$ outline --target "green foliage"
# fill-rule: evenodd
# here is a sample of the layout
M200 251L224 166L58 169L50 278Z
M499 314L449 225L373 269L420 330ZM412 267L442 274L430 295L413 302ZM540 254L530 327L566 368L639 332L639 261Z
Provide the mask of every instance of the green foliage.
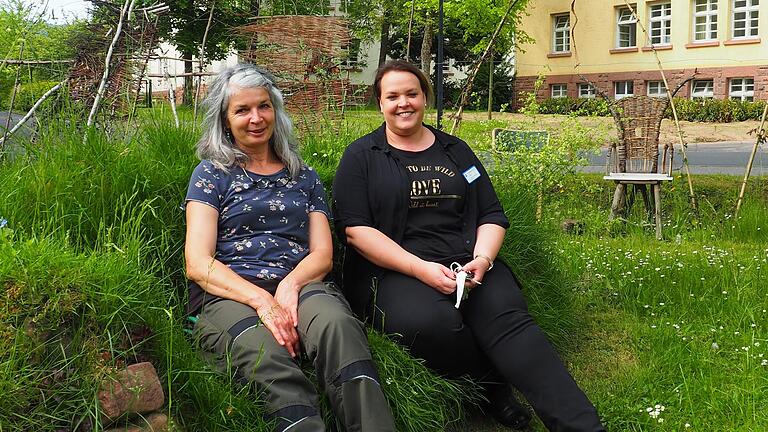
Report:
M186 59L199 55L200 48L207 25L210 9L214 3L210 1L198 0L173 0L165 3L170 6L170 10L160 15L158 23L158 29L160 36L163 40L175 44ZM210 27L206 40L205 53L208 60L219 60L225 58L235 42L232 36L233 27L247 23L247 17L258 15L258 2L220 2L215 2L215 10L214 14L217 24ZM256 12L252 12L252 7L257 7Z
M25 0L0 0L0 31L2 35L0 39L0 58L7 59L18 59L21 47L23 42L23 59L33 60L38 59L63 59L72 58L74 54L74 46L69 42L75 33L84 26L84 22L77 21L63 25L54 25L38 19L39 11L36 4ZM17 71L21 72L19 76L22 84L43 80L60 81L66 74L66 67L62 65L54 65L43 67L37 67L6 65L0 68L0 109L6 110L10 102L10 95L14 85Z
M493 73L493 111L502 111L502 107L510 103L512 96L513 80L511 76L511 66L501 60L496 60ZM478 110L482 111L487 110L490 69L489 65L486 63L481 66L475 79L473 89L474 89L469 98L465 109ZM457 108L463 88L465 87L467 79L459 81L449 81L445 83L444 92L445 90L445 106Z
M560 98L547 98L540 102L540 112L543 114L561 114L565 115L572 114L579 116L609 116L611 115L607 101L601 98L584 98L576 99L569 97L564 97Z
M750 102L748 101L738 101L727 99L714 99L692 100L681 98L675 98L674 101L679 119L689 121L720 122L722 123L749 120L760 120L766 101L761 101ZM666 114L667 118L672 118L671 108L669 108Z
M124 128L112 137L92 130L85 141L72 120L50 121L42 131L36 146L28 148L28 158L19 157L0 166L0 179L12 193L0 203L0 213L14 230L0 244L3 259L0 263L0 286L6 287L0 308L2 316L0 389L19 398L17 404L0 407L0 429L14 430L70 428L74 424L93 425L97 410L93 395L100 379L129 363L151 358L160 373L171 403L168 410L186 430L267 430L260 400L249 387L240 388L230 378L214 372L202 361L182 332L184 290L182 248L184 229L180 205L183 201L189 174L196 163L191 146L196 134L187 124L176 130L165 115L156 115L136 129ZM460 420L465 403L477 400L475 391L469 383L443 381L382 336L370 334L374 355L379 359L385 392L396 412L399 428L410 431L442 430L442 425ZM370 116L370 122L355 122L335 133L323 133L307 139L305 154L326 182L330 182L345 142L380 123L378 117ZM33 321L42 336L19 337ZM45 424L43 415L57 418Z
M55 82L49 81L37 81L30 83L26 83L19 86L14 103L14 110L24 112L29 111L42 95L59 83ZM53 106L54 101L48 98L40 107L43 109Z
M608 223L613 185L597 175L585 175L580 182L569 182L564 187L571 193L559 194L545 211L545 220L557 224L565 218L575 218L585 223L585 231L581 236L563 235L557 243L558 267L578 282L574 295L592 337L583 341L583 351L572 364L577 377L595 402L609 430L685 430L717 424L721 430L765 430L768 418L763 412L768 388L765 378L768 314L764 286L768 257L768 217L768 183L761 176L750 179L748 198L738 219L732 214L741 178L734 176L695 176L693 180L700 209L692 211L684 178L678 177L663 186L662 210L665 241L656 241L639 195L626 221ZM658 404L666 407L656 419L650 415ZM734 417L729 413L736 407L745 415Z
M679 120L707 122L718 122L723 123L750 120L760 120L766 101L738 101L726 99L713 99L693 100L682 98L675 98L674 102L677 110ZM562 98L548 98L538 103L540 114L574 114L580 116L611 116L607 101L601 98L579 99L566 97ZM670 106L665 114L665 118L673 118Z
M373 40L381 35L382 22L387 22L391 27L392 47L388 54L394 58L404 58L406 53L407 35L412 4L414 8L414 20L412 32L411 58L420 58L424 28L427 23L437 32L438 0L417 1L395 0L381 0L373 2L358 0L343 1L343 10L348 14L353 32L361 40ZM446 58L453 58L460 61L473 61L477 55L486 48L509 3L505 0L445 0L444 5L444 27L446 34ZM519 43L528 40L526 34L518 28L519 20L523 13L528 1L517 1L515 6L495 43L496 52L508 52L515 42Z
M417 432L428 431L443 431L448 424L461 422L466 414L465 410L468 405L480 403L480 396L474 384L469 381L453 381L442 379L423 365L420 361L414 359L398 345L387 337L369 329L368 335L369 343L382 380L383 389L396 420L397 431Z

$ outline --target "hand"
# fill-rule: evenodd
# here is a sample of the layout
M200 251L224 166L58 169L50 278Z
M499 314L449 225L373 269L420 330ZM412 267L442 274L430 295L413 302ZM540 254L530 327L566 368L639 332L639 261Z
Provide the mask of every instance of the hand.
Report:
M283 308L288 314L294 327L297 327L298 323L298 297L301 287L298 286L292 283L288 276L278 284L275 295L275 299Z
M293 325L289 314L284 309L275 299L274 297L267 293L261 299L253 299L254 307L262 322L273 335L278 344L285 347L292 357L296 357L298 354L299 338L296 329Z
M470 281L469 277L465 282L465 286L471 289L479 285L475 282L481 282L486 272L488 271L489 267L488 261L484 258L478 257L469 262L463 266L463 270L473 273L473 277Z
M449 295L456 291L455 273L448 268L438 263L426 261L422 261L412 267L412 275L424 283L444 294Z

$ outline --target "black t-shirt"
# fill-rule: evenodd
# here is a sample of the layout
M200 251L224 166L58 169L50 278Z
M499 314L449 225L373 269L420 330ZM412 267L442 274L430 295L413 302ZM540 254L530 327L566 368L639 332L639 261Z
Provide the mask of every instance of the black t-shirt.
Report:
M463 246L462 227L462 215L466 190L466 183L464 178L439 145L434 144L422 151L415 152L393 149L408 171L410 188L410 199L407 221L402 246L406 250L425 260L439 262L450 261L457 257L466 255Z

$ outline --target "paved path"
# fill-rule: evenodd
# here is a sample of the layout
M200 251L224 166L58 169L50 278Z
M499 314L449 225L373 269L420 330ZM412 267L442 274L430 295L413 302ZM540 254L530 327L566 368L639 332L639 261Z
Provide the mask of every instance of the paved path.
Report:
M22 128L13 134L3 146L2 151L11 155L11 157L23 153L23 147L20 143L22 140L27 138L34 132L35 122L35 118L33 117L28 120L22 127ZM6 123L9 115L8 111L0 111L0 140L4 135ZM10 130L20 121L23 115L14 113L10 113L11 121L9 127Z
M693 174L722 174L743 176L754 142L741 141L737 142L698 143L689 144L687 151L690 169ZM768 145L762 144L759 148L753 164L751 175L768 175ZM590 155L590 165L580 168L584 172L605 172L607 149L603 149L600 155ZM675 149L675 157L673 173L682 172L682 153L676 144Z

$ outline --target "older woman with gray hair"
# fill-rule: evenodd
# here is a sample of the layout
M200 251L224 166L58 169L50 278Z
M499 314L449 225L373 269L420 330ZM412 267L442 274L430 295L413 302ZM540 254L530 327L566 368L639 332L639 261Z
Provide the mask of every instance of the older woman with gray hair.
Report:
M206 101L208 107L203 135L196 148L201 161L192 174L186 198L186 269L190 284L188 313L199 316L193 331L201 349L213 355L222 370L233 371L239 380L255 382L264 392L268 413L276 422L276 431L319 431L326 430L318 410L318 396L312 383L301 370L296 359L303 353L314 363L320 385L325 389L338 420L350 431L394 431L393 419L380 385L362 325L352 314L346 301L333 284L321 282L332 267L332 243L324 188L316 172L302 162L280 92L270 74L252 65L243 64L223 70L211 85Z

